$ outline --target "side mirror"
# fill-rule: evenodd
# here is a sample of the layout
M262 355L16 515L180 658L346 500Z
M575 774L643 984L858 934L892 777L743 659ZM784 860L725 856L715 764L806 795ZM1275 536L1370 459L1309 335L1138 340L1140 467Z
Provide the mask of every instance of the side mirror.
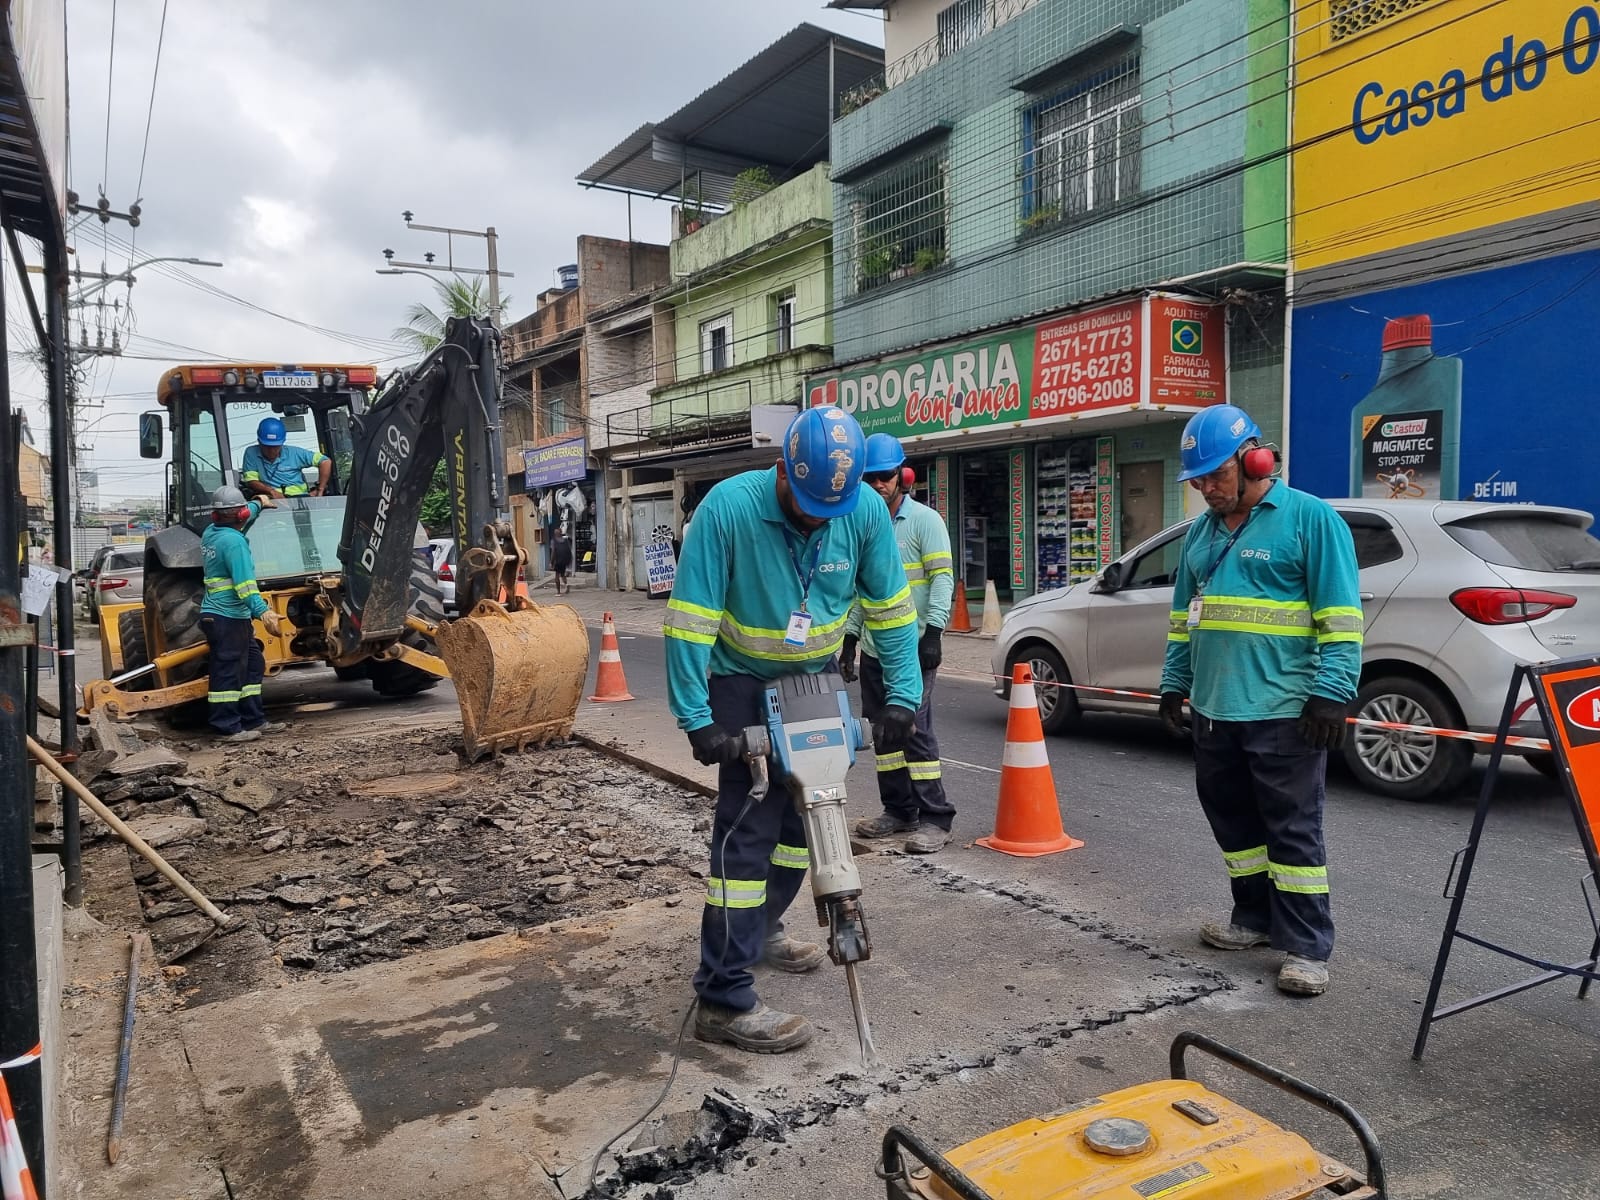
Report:
M1090 590L1096 594L1110 594L1120 590L1122 584L1123 564L1119 562L1113 562L1105 568Z
M164 452L164 429L162 417L159 412L146 412L139 415L139 446L141 458L160 459Z

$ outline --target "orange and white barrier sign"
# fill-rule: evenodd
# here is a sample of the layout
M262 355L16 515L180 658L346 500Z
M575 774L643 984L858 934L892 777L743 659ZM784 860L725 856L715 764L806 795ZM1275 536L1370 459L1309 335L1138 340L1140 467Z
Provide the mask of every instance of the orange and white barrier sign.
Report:
M0 1195L5 1200L38 1200L3 1074L5 1069L21 1067L39 1060L43 1047L37 1045L28 1053L0 1064Z

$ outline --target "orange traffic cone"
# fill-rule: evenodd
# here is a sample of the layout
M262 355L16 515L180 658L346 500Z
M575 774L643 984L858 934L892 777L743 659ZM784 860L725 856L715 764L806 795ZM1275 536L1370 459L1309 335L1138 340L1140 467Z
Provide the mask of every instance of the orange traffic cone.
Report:
M950 621L945 630L950 633L969 633L973 632L964 582L958 581L954 594L954 601Z
M612 613L606 612L603 617L602 638L596 678L596 693L590 696L589 700L597 702L612 702L629 701L635 699L628 690L621 661L619 647Z
M978 839L977 844L1014 856L1035 857L1075 848L1085 844L1064 833L1058 800L1046 752L1031 669L1020 663L1014 668L1005 748L1002 763L996 831L991 837Z

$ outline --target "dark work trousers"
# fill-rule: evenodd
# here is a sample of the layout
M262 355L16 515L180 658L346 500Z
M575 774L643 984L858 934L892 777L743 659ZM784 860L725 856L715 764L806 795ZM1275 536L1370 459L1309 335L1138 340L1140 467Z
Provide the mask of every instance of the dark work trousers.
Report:
M718 797L711 843L711 866L701 932L701 962L693 982L701 1000L746 1012L757 1005L752 968L763 958L765 940L782 933L782 918L803 883L810 862L803 824L786 789L775 779L767 797L739 817L747 802L752 778L745 762L720 767ZM740 735L745 727L766 723L761 704L768 684L749 675L711 676L708 696L714 719L730 737Z
M261 643L254 638L252 620L204 613L200 623L209 648L208 720L212 730L220 734L231 734L261 726L266 720L261 699L261 687L264 674L264 655Z
M877 755L877 777L881 801L886 812L905 820L927 822L947 831L951 830L956 810L944 791L938 743L933 728L932 705L937 673L935 669L922 671L923 700L915 714L914 725L904 752ZM860 657L863 714L868 721L875 721L886 704L882 667L878 659L863 652Z
M1193 728L1198 796L1224 857L1234 899L1232 922L1269 935L1272 948L1320 961L1329 959L1335 939L1328 890L1323 829L1326 752L1309 748L1293 719L1234 722L1212 721L1196 713Z

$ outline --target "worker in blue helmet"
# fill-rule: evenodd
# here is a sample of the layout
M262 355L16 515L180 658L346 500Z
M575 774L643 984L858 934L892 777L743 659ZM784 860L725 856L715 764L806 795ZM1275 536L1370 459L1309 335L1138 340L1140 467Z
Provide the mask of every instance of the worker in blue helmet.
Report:
M716 484L699 505L684 541L664 624L669 706L702 764L719 766L719 786L697 974L696 1037L758 1052L792 1051L810 1040L813 1029L805 1017L772 1010L756 996L752 968L761 961L790 974L815 970L825 959L821 946L788 937L781 922L810 865L804 827L792 805L773 800L746 809L752 779L741 753L740 732L764 721L763 696L772 679L833 670L851 607L858 599L882 657L886 701L874 730L879 752L903 750L922 696L917 647L917 616L886 506L874 491L861 488L866 442L858 422L835 406L804 410L787 427L778 462L770 469L742 473Z
M1201 940L1221 950L1241 950L1266 944L1285 952L1276 985L1290 994L1317 995L1326 990L1333 937L1323 827L1326 755L1344 743L1348 710L1359 685L1364 624L1353 538L1333 507L1276 479L1278 456L1249 415L1232 405L1218 405L1193 416L1181 436L1179 478L1201 493L1208 511L1189 528L1178 565L1161 688L1160 714L1170 730L1183 737L1185 699L1191 717L1199 799L1221 849L1233 896L1231 917L1202 926Z
M855 823L853 832L868 839L906 835L902 848L911 853L935 853L949 843L956 810L944 790L938 743L933 727L932 698L942 657L942 632L948 621L954 593L953 559L947 523L935 510L911 498L910 488L916 479L898 439L884 432L868 438L864 480L887 504L917 613L919 661L922 673L923 696L907 746L901 752L876 751L876 775L883 812ZM885 702L882 667L876 635L864 626L864 610L858 606L852 610L840 659L842 676L849 682L856 678L856 648L860 646L860 673L864 716L874 718Z
M241 488L246 494L278 498L326 494L332 473L333 461L317 451L287 444L287 431L283 420L274 416L260 420L257 431L257 443L245 449L241 466ZM309 466L318 468L318 482L308 489L303 472Z

